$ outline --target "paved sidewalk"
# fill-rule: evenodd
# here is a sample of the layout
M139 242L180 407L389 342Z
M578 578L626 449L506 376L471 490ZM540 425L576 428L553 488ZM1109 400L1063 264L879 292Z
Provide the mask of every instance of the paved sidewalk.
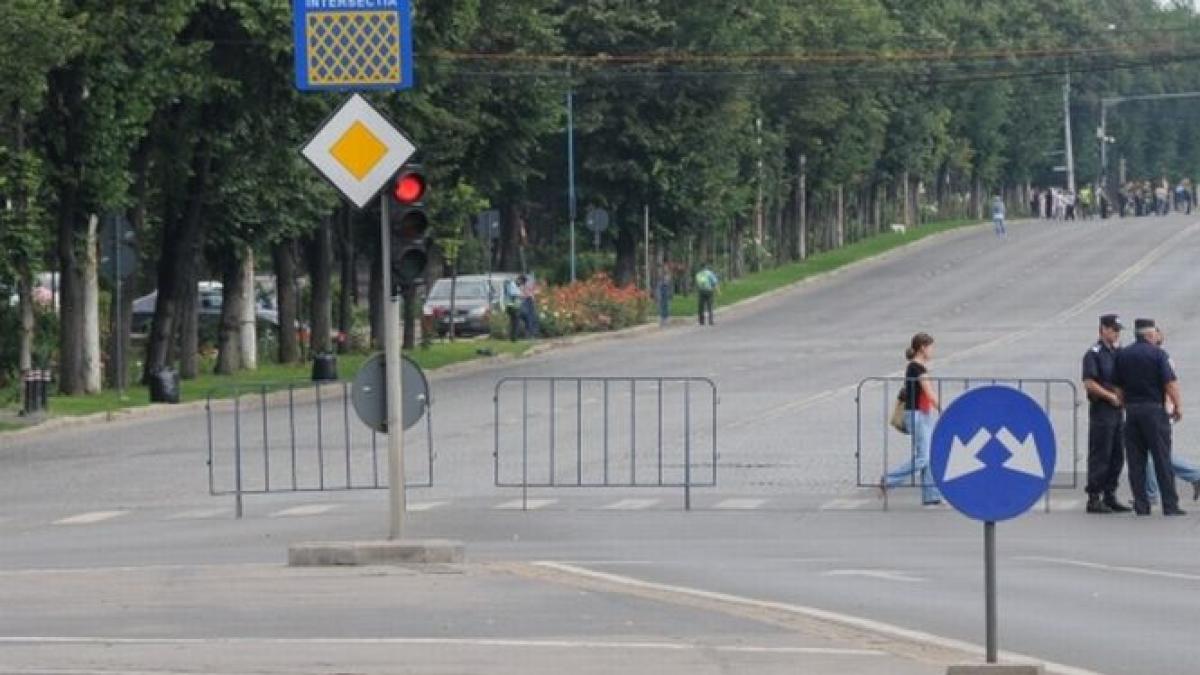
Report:
M945 672L944 654L898 655L883 639L856 639L760 616L575 584L532 566L511 564L444 566L424 568L291 569L282 565L255 565L135 567L73 570L23 570L0 572L0 593L6 609L0 616L0 671L13 674L60 672L115 673L459 673L608 675L615 672L700 675L708 673L812 673L868 675L928 675Z

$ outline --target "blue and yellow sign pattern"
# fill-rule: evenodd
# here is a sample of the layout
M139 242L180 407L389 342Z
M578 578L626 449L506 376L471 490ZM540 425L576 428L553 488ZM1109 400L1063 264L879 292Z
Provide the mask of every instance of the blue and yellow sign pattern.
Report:
M406 89L412 86L412 53L411 8L409 0L295 0L296 86L303 91L338 91L380 89Z

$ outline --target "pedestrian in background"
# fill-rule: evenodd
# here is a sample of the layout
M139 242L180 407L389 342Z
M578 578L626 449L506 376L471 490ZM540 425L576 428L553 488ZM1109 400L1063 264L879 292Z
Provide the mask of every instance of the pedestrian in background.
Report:
M509 320L509 339L514 342L518 339L519 327L519 321L521 310L521 287L525 281L524 275L519 275L515 280L509 279L504 282L504 307Z
M536 339L539 335L539 320L536 299L538 291L536 281L532 276L526 276L521 286L521 309L527 339Z
M706 261L695 277L695 281L698 292L698 316L700 325L704 325L707 312L708 325L715 325L713 313L714 297L719 287L719 280L716 274L711 270L710 266Z
M1006 209L1004 202L1001 196L998 194L994 196L992 204L992 215L995 233L998 238L1006 238L1006 229L1005 225Z
M912 439L911 457L899 467L882 477L879 484L881 492L910 480L915 475L919 477L922 493L922 503L927 506L934 506L941 503L941 495L933 479L929 461L932 435L940 405L936 390L929 378L929 366L933 358L934 340L928 333L918 333L912 337L906 353L907 364L905 374L904 397L907 427Z
M672 300L674 291L673 286L673 280L668 265L662 265L659 271L659 280L656 291L660 322L660 327L666 327L669 320L671 300Z
M1125 462L1123 405L1113 380L1116 358L1119 351L1120 334L1123 327L1117 314L1104 314L1099 321L1099 339L1084 355L1082 365L1082 379L1089 404L1088 462L1086 491L1088 495L1086 512L1101 514L1131 511L1129 507L1119 501L1116 496L1121 472Z
M1163 514L1167 516L1185 515L1179 507L1171 461L1171 439L1170 420L1180 421L1183 415L1181 395L1176 376L1167 353L1154 344L1156 325L1152 319L1136 319L1135 324L1137 342L1118 353L1114 371L1114 383L1127 411L1125 436L1131 490L1134 496L1134 510L1139 515L1150 515L1150 507L1146 484L1147 460L1153 459L1154 469L1161 492ZM1173 409L1168 417L1166 404L1168 400Z

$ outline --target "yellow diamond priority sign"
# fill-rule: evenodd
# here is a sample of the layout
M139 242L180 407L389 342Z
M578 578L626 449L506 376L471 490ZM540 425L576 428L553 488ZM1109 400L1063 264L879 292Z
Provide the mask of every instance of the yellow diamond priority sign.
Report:
M397 171L416 151L415 146L364 99L356 93L331 117L311 141L303 148L302 153L343 195L359 208L363 208L387 183Z

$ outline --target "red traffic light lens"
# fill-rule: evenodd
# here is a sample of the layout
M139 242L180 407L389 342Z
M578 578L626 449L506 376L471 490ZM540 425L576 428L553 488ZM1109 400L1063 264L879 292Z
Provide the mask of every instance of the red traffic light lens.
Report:
M405 173L397 179L394 195L398 202L405 205L417 203L423 198L426 190L426 183L423 175L416 173Z

